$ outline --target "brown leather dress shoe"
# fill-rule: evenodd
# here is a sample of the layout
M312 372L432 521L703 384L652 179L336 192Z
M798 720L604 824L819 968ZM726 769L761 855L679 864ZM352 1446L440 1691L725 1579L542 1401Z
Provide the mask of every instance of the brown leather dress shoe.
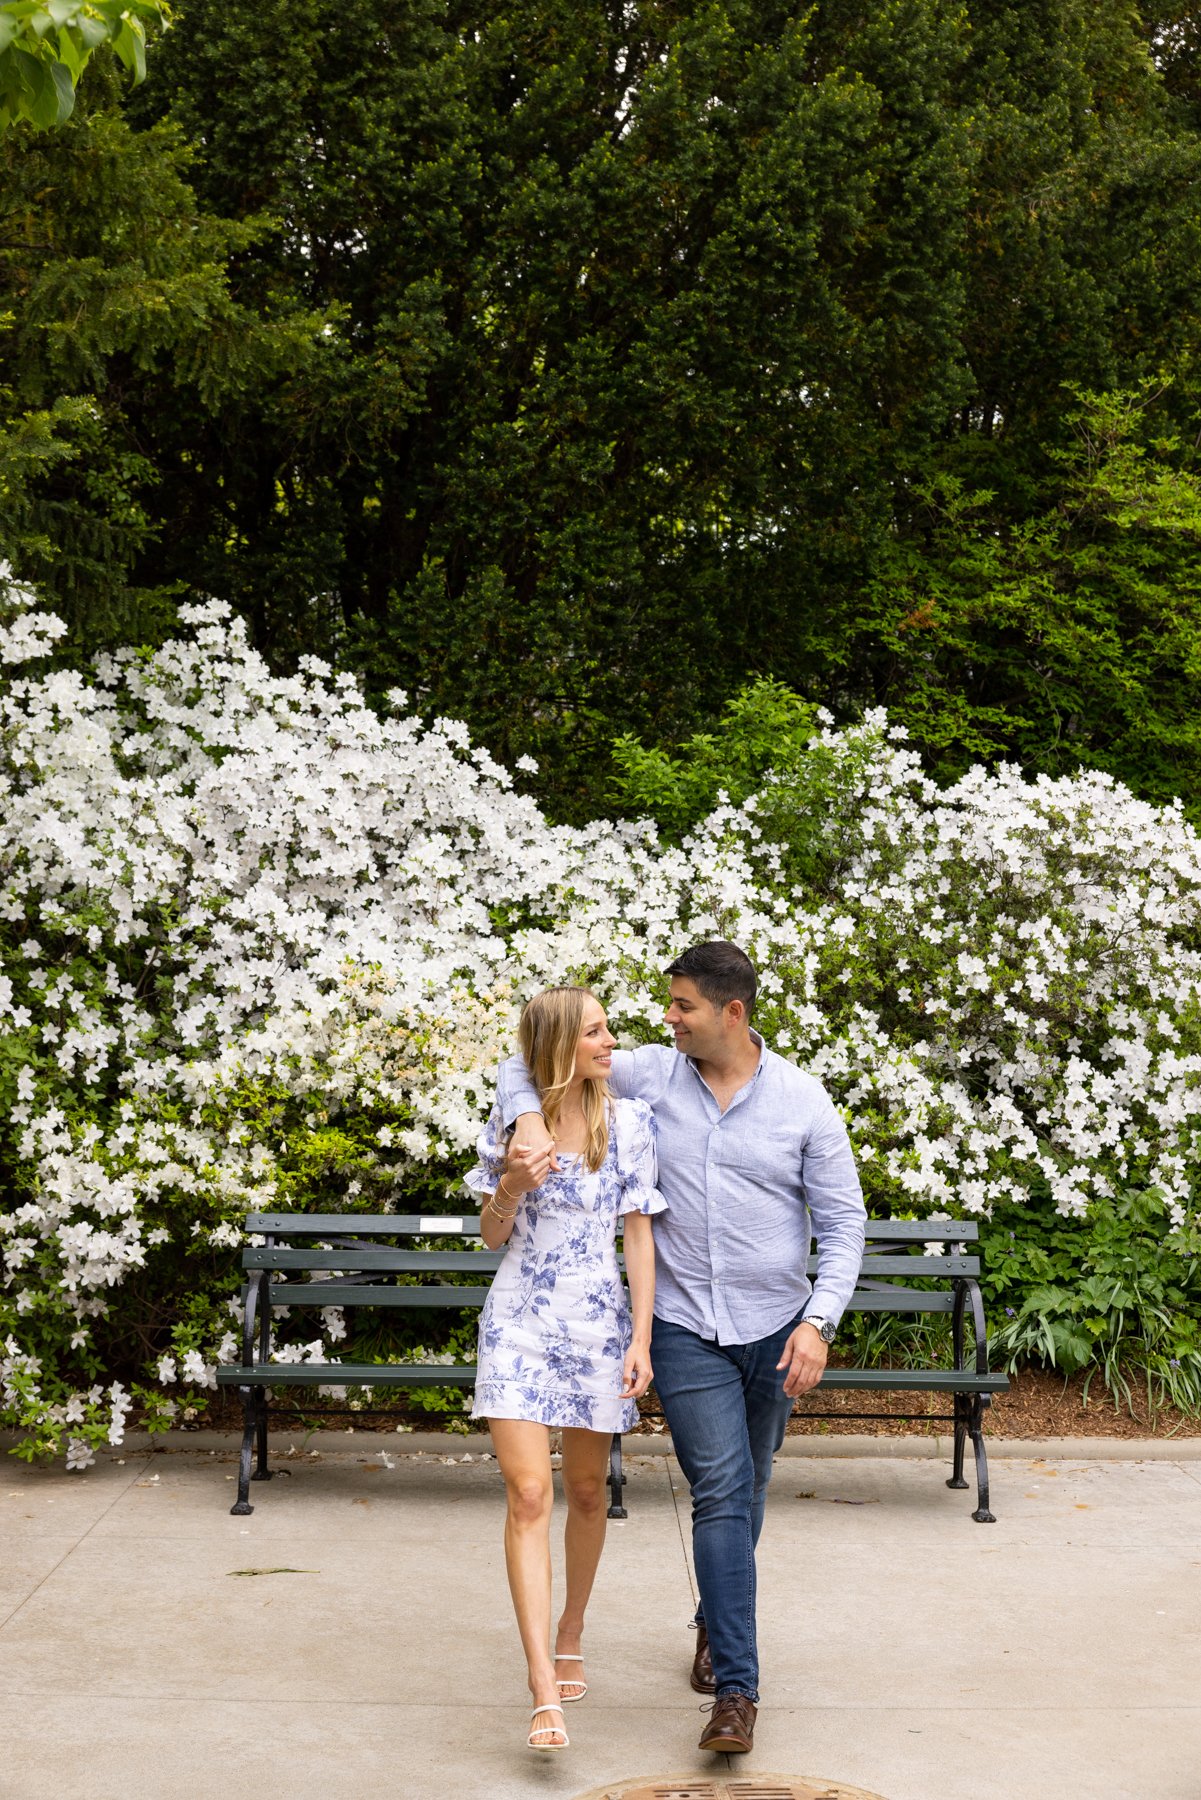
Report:
M719 1753L748 1753L752 1747L757 1708L749 1698L740 1694L731 1694L718 1697L713 1704L710 1720L702 1733L699 1744L701 1750Z
M699 1693L715 1694L716 1688L706 1625L700 1621L696 1626L696 1638L695 1653L690 1676L690 1686Z

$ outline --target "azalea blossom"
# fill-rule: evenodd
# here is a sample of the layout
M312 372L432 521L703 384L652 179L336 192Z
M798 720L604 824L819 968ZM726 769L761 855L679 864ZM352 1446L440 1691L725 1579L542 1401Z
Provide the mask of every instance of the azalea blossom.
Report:
M0 1223L0 1415L32 1440L91 1458L80 1429L119 1444L134 1395L98 1363L96 1322L119 1315L127 1292L155 1291L169 1313L138 1390L167 1404L171 1385L213 1390L217 1367L242 1353L229 1319L248 1212L306 1201L305 1146L342 1146L335 1205L426 1211L432 1191L453 1208L525 998L552 982L594 984L622 1043L662 1040L662 970L687 942L718 934L742 943L764 976L756 1023L771 1044L822 1079L845 1114L874 1212L962 1217L1037 1195L1071 1216L1129 1189L1155 1190L1180 1222L1193 1213L1201 1116L1201 843L1179 806L1153 808L1095 770L1056 780L980 768L940 790L883 713L841 728L826 716L802 766L773 775L741 806L724 798L681 845L665 844L647 821L554 826L455 720L423 724L400 693L382 714L315 658L289 677L273 676L227 607L185 606L181 634L151 655L117 650L80 673L46 666L61 623L0 578L0 1025L23 1057L4 1124L16 1184ZM332 1362L347 1326L333 1306L316 1315L275 1316L275 1359Z

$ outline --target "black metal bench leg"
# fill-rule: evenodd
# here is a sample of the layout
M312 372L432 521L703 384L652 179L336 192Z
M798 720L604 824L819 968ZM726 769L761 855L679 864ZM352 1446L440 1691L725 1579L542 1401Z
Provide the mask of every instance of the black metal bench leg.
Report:
M995 1517L989 1508L989 1484L987 1463L983 1435L983 1420L984 1408L989 1402L988 1396L976 1395L971 1410L971 1423L970 1428L975 1458L977 1486L977 1508L971 1515L976 1522L995 1522Z
M251 1480L260 1481L272 1479L274 1473L267 1468L268 1440L268 1411L266 1401L266 1389L260 1388L255 1391L258 1397L256 1413L257 1453L257 1465Z
M251 1514L254 1509L248 1499L248 1490L251 1473L252 1452L256 1420L253 1390L247 1389L244 1396L244 1429L240 1452L237 1500L230 1510L232 1515L243 1516Z
M607 1517L611 1519L626 1519L628 1515L622 1500L622 1492L627 1481L622 1468L622 1439L620 1433L614 1433L611 1441L608 1483L610 1491L610 1502Z
M968 1484L963 1474L966 1436L968 1432L968 1396L957 1392L953 1395L954 1417L953 1475L945 1483L950 1489L962 1490L967 1488Z

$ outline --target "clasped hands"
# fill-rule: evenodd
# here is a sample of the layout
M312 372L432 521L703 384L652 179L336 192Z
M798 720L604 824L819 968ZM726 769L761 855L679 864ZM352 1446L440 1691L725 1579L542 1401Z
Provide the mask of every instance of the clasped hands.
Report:
M507 1154L502 1177L506 1187L514 1195L530 1192L541 1185L552 1168L558 1167L553 1139L541 1147L523 1144L511 1146Z

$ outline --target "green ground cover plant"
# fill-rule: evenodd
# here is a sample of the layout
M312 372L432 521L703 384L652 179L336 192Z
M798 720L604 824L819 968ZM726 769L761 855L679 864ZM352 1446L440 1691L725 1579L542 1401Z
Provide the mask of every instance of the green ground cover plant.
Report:
M1137 1383L1151 1412L1167 1403L1191 1415L1201 1411L1201 1236L1195 1224L1180 1225L1171 1218L1157 1194L1132 1191L1093 1207L1080 1219L1064 1219L1042 1209L999 1208L983 1231L995 1352L1010 1370L1029 1363L1096 1378L1119 1405L1129 1405Z

